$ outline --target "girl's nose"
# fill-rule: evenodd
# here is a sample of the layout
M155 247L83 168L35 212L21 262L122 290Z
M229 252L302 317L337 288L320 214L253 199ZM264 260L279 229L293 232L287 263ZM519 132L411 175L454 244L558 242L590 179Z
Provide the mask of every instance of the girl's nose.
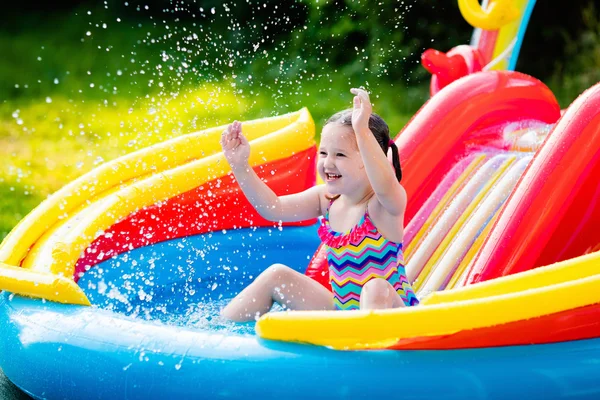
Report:
M334 166L333 157L332 158L329 154L324 160L324 164L323 164L325 168L330 168Z

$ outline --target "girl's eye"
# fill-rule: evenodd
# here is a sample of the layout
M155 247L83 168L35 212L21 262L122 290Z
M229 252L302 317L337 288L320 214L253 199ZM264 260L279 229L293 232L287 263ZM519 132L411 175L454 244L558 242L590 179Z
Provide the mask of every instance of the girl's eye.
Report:
M322 156L326 156L328 154L326 152L322 151L318 153Z
M336 156L341 157L345 157L345 154L339 153L338 152Z

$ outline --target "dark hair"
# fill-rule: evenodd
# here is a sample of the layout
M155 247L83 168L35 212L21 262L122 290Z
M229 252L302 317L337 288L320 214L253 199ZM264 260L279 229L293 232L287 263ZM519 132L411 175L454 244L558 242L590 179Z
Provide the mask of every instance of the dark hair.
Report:
M383 152L387 155L388 150L391 146L392 152L392 160L397 180L400 182L402 178L402 172L400 164L398 149L396 145L391 140L388 125L378 114L372 113L369 119L369 128L375 137ZM325 125L336 122L344 126L348 126L352 128L352 124L351 120L352 116L352 109L348 109L339 112L330 117L326 122Z

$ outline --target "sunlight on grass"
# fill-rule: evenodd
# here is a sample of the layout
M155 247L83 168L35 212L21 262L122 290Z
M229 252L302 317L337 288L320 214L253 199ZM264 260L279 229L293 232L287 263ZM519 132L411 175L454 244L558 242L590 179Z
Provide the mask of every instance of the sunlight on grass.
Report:
M0 238L4 238L10 229L28 212L43 199L70 181L106 161L179 135L226 123L234 116L242 115L248 104L245 100L215 85L207 85L193 90L182 91L179 95L161 99L150 97L141 101L120 100L110 104L88 102L84 103L73 103L59 96L48 102L32 102L19 106L8 104L0 105L0 147L5 156L0 158L0 184L2 188ZM198 153L202 149L199 142Z
M299 95L274 96L241 89L233 89L227 84L221 85L207 84L197 88L182 89L179 93L163 98L149 96L138 101L125 99L115 100L111 103L99 101L73 102L59 95L49 100L6 103L0 106L0 146L6 156L0 158L0 184L5 194L0 201L0 240L4 238L15 224L43 199L77 177L105 162L128 153L177 136L230 122L234 119L246 120L289 112L308 106L316 120L318 137L324 120L334 112L348 107L348 96L342 91L326 90L334 94L325 103ZM410 114L392 113L395 103L391 88L374 100L379 112L386 117L394 133L410 119ZM199 142L198 153L202 149Z

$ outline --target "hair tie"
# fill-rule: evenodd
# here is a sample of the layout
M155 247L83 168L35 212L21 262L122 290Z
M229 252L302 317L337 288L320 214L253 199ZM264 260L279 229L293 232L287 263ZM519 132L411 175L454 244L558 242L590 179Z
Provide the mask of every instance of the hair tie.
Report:
M388 147L390 147L395 144L394 140L390 139L388 143Z

